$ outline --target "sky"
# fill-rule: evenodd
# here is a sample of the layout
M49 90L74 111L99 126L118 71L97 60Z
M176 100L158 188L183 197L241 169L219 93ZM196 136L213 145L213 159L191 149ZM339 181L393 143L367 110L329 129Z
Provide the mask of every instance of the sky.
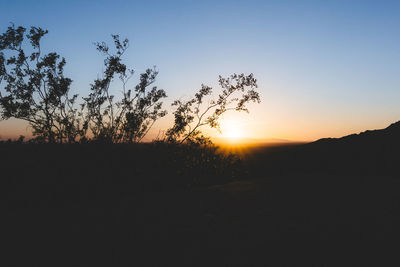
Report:
M139 72L155 65L159 71L157 86L166 90L168 97L164 104L170 113L155 124L151 137L171 126L173 118L170 105L174 99L189 99L203 83L218 89L218 75L227 76L233 73L253 73L258 81L261 104L251 105L249 114L227 114L222 120L222 131L235 128L242 136L259 139L278 138L299 141L310 141L325 137L337 137L370 129L383 128L400 119L400 74L400 1L300 1L248 1L193 1L189 0L175 1L101 1L42 1L0 0L0 33L4 32L11 22L26 27L37 26L50 30L42 42L44 52L56 51L67 59L65 74L73 80L72 92L85 96L89 91L90 83L101 74L103 59L92 44L97 41L111 42L110 34L117 34L130 40L130 46L125 58L125 63ZM0 121L0 137L7 138L21 134L29 136L27 125L17 120ZM206 131L211 135L218 136L215 131Z

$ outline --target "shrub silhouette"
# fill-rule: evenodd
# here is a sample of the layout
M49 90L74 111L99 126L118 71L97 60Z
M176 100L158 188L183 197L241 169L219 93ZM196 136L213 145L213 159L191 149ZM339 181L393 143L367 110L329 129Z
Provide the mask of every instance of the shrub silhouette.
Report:
M159 71L153 69L148 69L140 75L140 82L132 89L127 88L129 80L135 72L122 63L122 57L129 46L127 38L121 42L118 35L112 35L116 51L112 53L105 42L96 43L96 48L106 56L104 62L105 70L102 78L96 79L92 85L90 93L84 100L79 109L75 107L78 95L69 96L70 87L72 80L64 76L64 67L67 61L54 52L42 56L40 41L48 32L39 27L32 27L26 35L26 28L20 26L16 28L13 24L0 37L0 83L5 82L4 91L0 96L1 119L15 118L27 121L32 128L35 141L54 143L84 141L89 139L116 143L127 142L139 142L144 138L156 120L165 116L167 112L162 109L161 99L166 97L165 91L154 86L149 88L155 81ZM110 86L116 76L122 81L122 96L120 100L114 102L114 95L110 95ZM24 49L28 40L32 51L29 56Z
M260 102L259 93L254 90L257 88L257 81L252 74L246 76L245 74L234 74L227 78L219 77L219 83L222 88L222 92L218 95L217 99L209 99L207 105L204 106L205 99L212 94L212 88L203 84L195 97L187 101L175 100L172 105L177 107L174 113L174 124L166 133L166 140L170 142L187 143L195 143L208 144L212 141L201 133L200 128L204 126L215 128L220 132L219 119L221 115L231 110L248 112L246 105L250 102Z
M27 183L32 185L49 184L86 184L95 187L104 186L104 191L116 185L123 185L134 191L189 189L221 184L239 179L243 171L241 160L235 156L218 152L216 147L196 145L183 145L167 143L108 144L107 143L43 144L24 142L20 140L0 142L1 153L0 157L5 167L3 171L7 173L13 173L13 170L24 167L22 171L6 177L3 181ZM23 159L18 157L23 154Z
M64 75L64 67L67 61L54 52L42 55L40 41L49 32L39 27L31 27L29 33L26 33L26 28L20 26L16 29L14 25L10 25L6 32L0 35L0 82L5 81L4 93L0 95L1 118L8 119L12 117L27 121L33 130L32 135L41 141L52 142L73 142L77 137L85 135L82 129L82 122L78 117L78 111L74 106L78 95L69 96L70 87L72 80ZM30 55L22 48L27 45L28 40L32 51Z
M127 88L129 79L133 76L134 70L128 69L126 65L122 63L122 57L129 46L129 42L127 38L121 42L118 35L112 35L116 51L115 53L111 53L107 44L103 42L96 44L96 49L105 55L103 77L95 80L91 87L91 91L88 97L84 98L84 105L87 109L86 117L85 121L89 128L94 140L118 143L124 142L131 143L136 143L142 140L149 131L157 119L163 117L168 113L162 107L161 99L166 97L165 91L154 86L148 89L155 81L159 72L154 69L148 69L140 75L140 82L132 89ZM113 80L117 75L122 83L122 90L123 94L121 100L114 102L114 95L110 95L110 86Z
M39 27L32 27L27 35L24 27L16 27L12 24L0 37L0 85L4 81L4 92L0 92L1 119L17 118L27 121L33 130L34 141L54 143L66 143L93 141L111 143L137 143L143 140L156 121L166 115L167 111L163 109L161 100L166 97L166 92L153 85L158 74L156 68L148 69L140 75L139 83L131 89L127 84L134 74L134 70L127 67L121 60L129 46L128 38L121 41L119 35L113 35L114 53L105 42L95 43L96 49L105 56L104 65L105 69L101 78L96 78L91 85L89 94L77 108L77 94L69 96L72 80L64 75L66 60L54 52L42 55L40 41L48 32ZM201 128L207 126L219 130L219 119L221 115L231 110L248 112L247 104L251 102L260 102L259 94L256 90L257 82L253 75L234 74L227 78L219 77L219 83L222 89L216 99L209 99L213 89L203 84L193 98L187 101L175 100L171 106L177 107L174 112L174 124L166 131L165 138L157 141L184 144L196 143L210 146L211 140L202 134ZM122 97L116 99L109 89L117 77L122 83ZM28 55L24 48L29 40L32 52Z

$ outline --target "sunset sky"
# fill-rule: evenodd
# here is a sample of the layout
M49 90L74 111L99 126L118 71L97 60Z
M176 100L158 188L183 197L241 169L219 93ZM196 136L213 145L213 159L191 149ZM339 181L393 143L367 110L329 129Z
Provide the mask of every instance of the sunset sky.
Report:
M192 1L188 0L176 1L83 1L37 1L0 0L0 33L4 32L11 22L18 26L37 26L50 30L42 42L44 52L56 51L67 59L66 75L73 79L72 92L85 96L89 91L89 84L101 73L103 58L95 49L93 42L104 41L111 42L110 34L118 34L131 40L124 62L139 72L155 65L159 71L157 86L166 90L169 99L164 102L169 114L155 125L151 136L170 127L172 120L170 105L174 99L191 97L203 83L217 88L218 75L227 76L233 73L253 73L258 80L261 104L251 105L249 114L227 114L222 121L222 130L233 136L238 131L241 136L260 139L279 138L300 141L309 141L325 137L337 137L370 129L383 128L400 119L400 1L236 1ZM29 136L27 125L19 121L11 120L0 123L0 134L1 138L16 137L20 134ZM219 136L213 130L210 135Z

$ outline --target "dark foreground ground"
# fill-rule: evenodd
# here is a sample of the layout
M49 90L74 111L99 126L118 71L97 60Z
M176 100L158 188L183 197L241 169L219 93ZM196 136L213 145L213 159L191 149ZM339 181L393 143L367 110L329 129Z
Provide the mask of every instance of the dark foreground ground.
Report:
M337 151L323 161L320 154L309 152L307 146L289 146L274 148L259 148L249 152L239 161L232 158L211 157L212 153L166 147L161 148L101 146L56 146L16 144L1 144L1 202L2 216L1 239L6 248L2 250L1 266L176 266L180 265L223 266L238 264L248 265L337 266L376 266L397 265L400 237L400 180L395 171L397 160L387 161L398 155L381 155L380 160L355 158L351 167L342 159L334 160L343 151Z

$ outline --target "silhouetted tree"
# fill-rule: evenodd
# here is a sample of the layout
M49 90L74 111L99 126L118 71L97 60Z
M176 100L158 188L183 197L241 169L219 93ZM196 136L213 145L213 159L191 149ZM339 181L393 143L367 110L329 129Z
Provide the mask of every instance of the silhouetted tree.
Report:
M212 88L203 84L200 90L195 95L195 97L187 101L175 100L172 105L177 107L174 113L174 125L166 133L166 138L168 142L189 143L203 143L208 144L212 141L201 133L200 128L207 125L220 131L220 126L218 120L223 113L232 110L249 112L246 106L249 102L260 102L259 93L254 90L257 88L257 82L253 75L234 74L227 78L219 77L219 83L222 88L222 92L218 95L217 99L208 99L207 103L204 107L205 97L212 95Z
M132 89L127 89L127 83L134 73L133 69L128 69L126 65L122 63L122 57L129 46L129 42L127 38L121 42L118 35L112 35L116 51L115 53L110 52L108 45L103 42L95 44L97 49L106 56L104 63L105 69L103 73L103 77L95 80L91 87L91 91L88 97L84 98L87 111L86 121L88 124L94 139L109 142L137 142L141 141L151 128L157 119L166 115L166 111L162 109L162 104L161 99L166 97L165 91L154 86L149 89L150 85L154 83L158 72L154 69L148 69L140 75L140 82ZM122 99L115 102L114 97L110 92L110 87L115 77L118 77L122 83Z
M4 82L0 96L1 117L4 119L15 118L27 121L33 130L33 135L39 140L50 142L73 142L78 137L83 135L81 122L77 117L78 110L73 107L78 95L69 96L70 87L72 80L64 76L63 72L66 61L54 52L42 55L40 43L42 37L49 32L39 27L31 27L29 33L26 33L26 28L20 26L16 28L13 24L0 36L0 85ZM28 54L25 49L30 45ZM27 39L29 44L25 44Z

